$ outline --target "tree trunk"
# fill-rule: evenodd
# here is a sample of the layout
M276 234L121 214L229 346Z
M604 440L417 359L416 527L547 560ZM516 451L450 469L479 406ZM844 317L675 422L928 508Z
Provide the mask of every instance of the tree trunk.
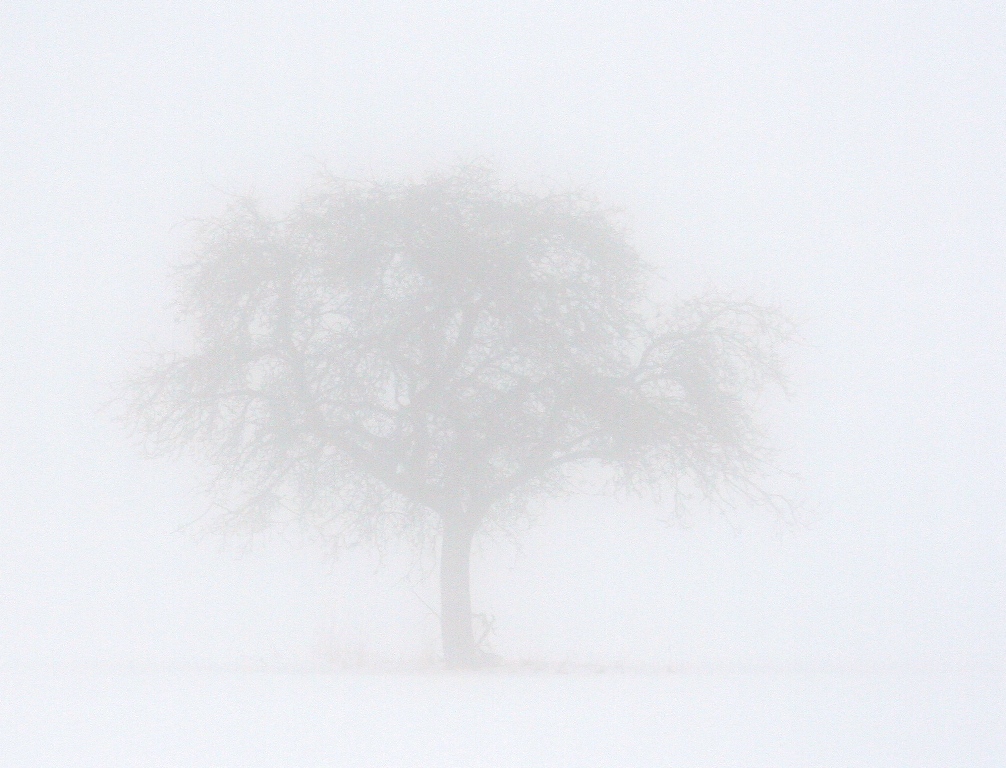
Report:
M460 516L445 516L444 520L441 553L441 618L442 640L446 666L451 669L471 668L477 665L477 656L474 637L470 591L470 556L475 527Z

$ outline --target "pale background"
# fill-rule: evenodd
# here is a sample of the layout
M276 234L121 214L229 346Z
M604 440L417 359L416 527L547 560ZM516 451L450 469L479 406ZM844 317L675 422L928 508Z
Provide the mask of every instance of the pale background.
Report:
M995 711L1006 655L1003 383L1006 378L1006 9L996 2L463 2L35 3L0 3L0 396L0 669L95 669L168 676L192 669L322 672L343 665L407 663L436 652L436 624L420 600L436 597L423 568L392 548L383 560L355 551L333 565L318 547L284 539L253 544L194 541L174 531L201 513L197 466L142 459L100 408L138 353L173 341L168 269L189 243L184 220L218 212L231 194L254 192L280 212L323 166L348 177L403 177L478 157L493 163L503 178L538 188L578 186L625 211L639 249L660 267L668 299L715 287L780 305L798 321L805 342L790 351L794 399L773 398L765 408L784 465L803 476L791 493L803 507L798 526L755 508L661 524L653 510L600 499L566 500L536 529L483 548L475 566L475 608L496 616L495 649L504 656L567 664L673 668L685 675L788 674L813 693L871 675L942 676L936 689L885 687L886 716L856 708L854 690L815 700L821 722L837 723L874 760L940 725L944 752L926 748L894 764L993 764ZM72 685L16 727L21 739L52 726L52 701L113 706ZM759 765L743 747L750 724L735 727L737 765ZM622 708L630 721L653 707L631 691ZM746 707L744 696L724 693L723 706Z

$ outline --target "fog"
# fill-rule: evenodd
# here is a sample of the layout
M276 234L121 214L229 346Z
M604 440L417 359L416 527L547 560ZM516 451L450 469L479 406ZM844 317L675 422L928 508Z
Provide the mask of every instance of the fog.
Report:
M10 765L437 765L995 765L1001 761L1006 555L1003 481L1006 192L1006 13L994 3L335 3L173 4L7 3L0 28L0 204L3 464L0 472L0 723ZM792 395L769 394L761 409L797 512L791 517L751 505L728 511L693 508L680 518L651 504L601 497L557 499L534 527L478 542L472 564L474 610L493 617L492 651L536 672L440 673L435 557L393 543L383 552L354 548L338 557L291 529L254 539L190 535L206 505L199 462L145 458L104 406L146 351L179 344L170 269L192 246L192 219L218 214L234 195L253 194L281 214L322 169L350 178L412 178L471 159L490 163L504 180L535 189L582 189L622 211L637 250L657 267L658 290L672 302L714 289L779 307L797 323L802 340L785 351Z

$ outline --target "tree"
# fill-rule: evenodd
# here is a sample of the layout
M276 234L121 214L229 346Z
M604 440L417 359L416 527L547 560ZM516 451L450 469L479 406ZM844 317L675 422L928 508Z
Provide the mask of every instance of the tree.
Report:
M779 377L777 348L785 327L776 313L753 304L708 297L665 311L646 297L648 269L610 213L582 195L536 195L505 187L483 166L466 166L416 182L357 183L325 178L284 218L269 217L251 200L236 200L222 216L202 223L192 255L179 271L179 310L192 331L192 349L160 359L135 378L129 420L155 451L197 447L216 470L214 486L230 516L264 523L283 508L339 541L403 535L440 535L441 623L444 659L450 668L478 664L469 588L469 562L473 537L488 524L508 525L527 513L529 501L597 484L607 490L654 493L689 485L715 497L730 489L751 494L765 457L765 443L753 417L754 396L766 381Z

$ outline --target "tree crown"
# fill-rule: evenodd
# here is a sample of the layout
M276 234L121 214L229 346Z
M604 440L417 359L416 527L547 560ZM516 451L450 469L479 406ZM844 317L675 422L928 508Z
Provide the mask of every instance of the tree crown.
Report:
M227 505L240 518L264 521L283 505L334 534L374 534L391 524L417 530L434 518L461 514L477 525L487 518L505 521L521 514L534 496L572 490L578 467L628 491L656 491L690 481L711 495L726 487L747 489L765 459L765 442L753 416L753 397L767 380L779 379L778 343L786 333L778 314L748 302L709 298L662 311L646 297L648 269L610 213L591 200L577 195L536 195L501 186L487 169L469 166L411 183L355 183L326 178L284 218L267 217L253 201L239 199L221 216L203 223L192 256L179 271L179 310L193 333L193 350L160 360L138 377L132 390L131 422L155 450L199 447L216 467L219 491L236 490Z

